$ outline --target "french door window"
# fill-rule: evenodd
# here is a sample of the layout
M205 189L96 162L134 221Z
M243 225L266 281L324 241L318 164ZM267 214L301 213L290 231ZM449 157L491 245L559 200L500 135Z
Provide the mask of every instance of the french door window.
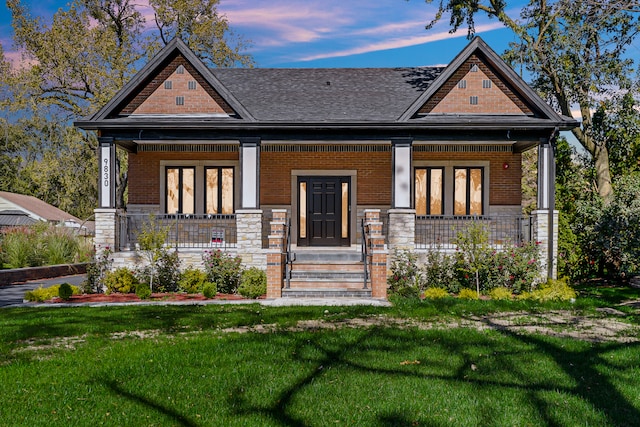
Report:
M168 214L193 214L195 211L195 167L166 167L166 210Z
M454 167L454 215L483 215L483 168L465 167Z
M415 171L415 207L417 215L444 215L444 202L443 198L444 190L444 167L428 167L426 168L417 168Z
M467 216L484 215L487 201L485 190L488 184L484 166L459 166L453 165L441 165L416 167L414 171L414 205L417 216L437 216L448 215Z
M234 169L231 167L205 167L205 213L210 214L232 214L234 210L234 190L233 186L234 178Z

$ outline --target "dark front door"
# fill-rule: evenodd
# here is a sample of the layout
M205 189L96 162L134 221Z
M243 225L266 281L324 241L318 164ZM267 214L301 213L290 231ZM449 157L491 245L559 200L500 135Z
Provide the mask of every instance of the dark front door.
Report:
M350 177L327 177L313 176L311 177L299 177L298 182L298 204L299 208L298 223L298 244L302 246L332 246L349 245L349 209Z

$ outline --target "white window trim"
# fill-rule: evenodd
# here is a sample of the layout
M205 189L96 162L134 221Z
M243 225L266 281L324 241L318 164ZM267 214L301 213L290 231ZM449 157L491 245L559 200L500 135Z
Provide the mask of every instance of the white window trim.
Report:
M231 160L161 160L159 173L160 177L160 211L166 214L166 168L171 166L182 167L195 167L195 214L204 214L205 208L205 192L204 194L205 167L234 167L234 212L238 209L239 203L240 191L239 180L241 171L239 162Z
M414 161L414 170L412 182L412 198L415 198L415 169L419 168L436 167L444 167L444 216L453 216L454 175L454 168L459 167L475 167L484 169L483 178L483 215L489 215L489 194L491 190L489 185L490 181L490 161L454 161ZM413 200L413 206L415 206L415 200Z

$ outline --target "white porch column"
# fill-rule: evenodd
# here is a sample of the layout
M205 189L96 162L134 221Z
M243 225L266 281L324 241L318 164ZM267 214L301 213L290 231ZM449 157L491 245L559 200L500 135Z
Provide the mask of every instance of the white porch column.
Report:
M557 252L558 230L558 213L555 209L555 156L553 144L555 137L554 135L548 140L542 140L538 148L538 189L537 205L538 209L533 213L534 219L534 235L539 244L543 268L547 278L557 278Z
M240 140L240 157L241 179L241 209L259 209L259 184L260 138L245 138Z
M401 209L406 209L411 208L411 175L412 143L412 139L397 139L392 140L393 156L393 171L392 208Z

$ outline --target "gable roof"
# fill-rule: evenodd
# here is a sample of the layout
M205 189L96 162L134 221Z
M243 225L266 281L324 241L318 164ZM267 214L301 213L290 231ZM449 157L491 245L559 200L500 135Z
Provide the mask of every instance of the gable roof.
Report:
M4 209L15 211L19 210L28 214L31 218L53 222L62 222L71 220L79 224L83 222L76 217L58 208L32 196L0 191L0 201Z
M179 38L171 42L103 108L88 119L77 121L76 125L88 130L97 129L110 130L124 139L134 140L144 130L169 129L193 134L198 132L206 138L216 137L210 130L221 130L220 136L247 135L261 130L348 129L358 132L365 128L376 133L375 128L412 130L472 128L483 129L571 129L579 124L574 119L559 115L530 88L480 37L476 37L468 45L447 67L304 69L261 69L257 68L207 69ZM176 56L181 54L235 112L235 116L188 116L176 114L160 114L150 115L120 114L125 105L141 93L152 78L168 66ZM421 109L441 91L461 66L472 57L479 58L509 97L522 112L519 116L502 114L498 111L487 114L426 114Z
M526 106L537 112L539 116L560 123L565 122L573 124L576 120L560 115L535 93L527 83L510 67L480 37L476 36L454 59L436 79L413 103L399 118L400 121L406 121L417 117L420 110L454 75L461 67L475 55L479 56L481 61L485 62L508 86L508 90L512 90L516 96L522 100Z
M186 62L204 81L208 86L209 91L219 95L219 99L229 106L238 117L248 121L255 120L242 104L238 102L234 95L224 87L204 64L188 47L180 38L174 38L125 85L104 107L87 119L89 121L99 121L114 117L126 107L127 103L140 94L160 72L180 55Z

